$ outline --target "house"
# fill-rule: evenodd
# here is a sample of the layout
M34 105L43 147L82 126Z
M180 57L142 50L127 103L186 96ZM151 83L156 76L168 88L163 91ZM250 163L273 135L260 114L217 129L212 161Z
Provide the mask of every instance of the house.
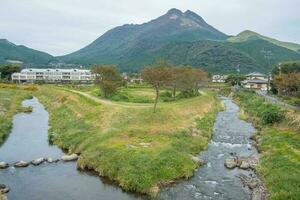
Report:
M228 76L220 75L213 75L212 78L212 82L219 83L224 83L227 77Z
M256 72L252 73L251 73L247 75L246 76L246 80L242 81L242 86L245 88L259 90L268 90L268 79L267 75Z
M19 73L13 73L12 76L12 82L25 83L44 82L48 83L69 82L75 82L88 83L94 81L94 76L91 72L90 70L76 69L24 69Z

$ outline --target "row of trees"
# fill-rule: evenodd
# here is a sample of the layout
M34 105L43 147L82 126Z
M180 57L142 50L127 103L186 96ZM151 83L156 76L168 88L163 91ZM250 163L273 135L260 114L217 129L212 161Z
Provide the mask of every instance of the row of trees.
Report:
M142 78L148 83L154 87L156 96L155 98L153 111L155 112L159 98L161 88L166 88L172 90L172 95L175 99L176 91L180 91L184 96L193 96L198 95L198 91L200 87L204 85L209 81L207 73L199 69L193 68L188 66L180 67L174 66L164 60L160 60L155 63L151 66L145 68L141 73Z
M190 96L194 96L198 95L198 91L200 87L204 85L209 81L207 73L199 69L197 69L187 66L178 67L171 64L163 60L161 60L156 62L152 65L147 67L141 72L141 76L143 80L152 86L155 90L155 98L153 111L155 112L160 95L160 91L163 87L172 91L172 97L176 98L176 92L180 91L182 95L186 97ZM104 97L108 97L116 93L119 88L124 84L121 76L118 72L116 66L110 65L96 65L92 67L92 72L96 74L96 82L100 87L103 92Z

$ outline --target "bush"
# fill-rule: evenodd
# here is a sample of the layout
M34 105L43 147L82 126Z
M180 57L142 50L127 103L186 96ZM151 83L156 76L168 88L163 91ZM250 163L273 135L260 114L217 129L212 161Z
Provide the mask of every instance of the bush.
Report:
M181 91L179 95L178 94L179 98L191 98L192 97L199 96L200 93L198 92L199 91L195 92L191 90L186 90L188 91Z
M284 118L284 116L280 109L276 107L271 107L267 109L261 113L261 118L263 123L266 124L271 124L279 122Z
M244 109L244 110L255 118L257 118L262 121L263 124L271 124L279 122L283 120L284 118L284 111L279 107L270 103L267 103L263 98L256 95L255 93L251 92L239 92L237 93L236 94L236 98L240 101L241 105Z

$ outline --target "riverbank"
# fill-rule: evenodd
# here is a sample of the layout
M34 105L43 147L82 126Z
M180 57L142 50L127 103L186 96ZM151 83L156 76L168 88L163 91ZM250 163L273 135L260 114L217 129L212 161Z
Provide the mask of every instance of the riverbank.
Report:
M234 96L237 101L241 106L245 112L243 117L253 122L259 130L257 134L253 138L256 142L257 147L261 155L260 162L257 169L263 180L272 200L287 199L297 199L300 195L300 181L298 177L300 176L300 134L299 136L300 128L300 116L299 112L278 107L267 102L261 97L256 96L254 93L245 92L241 92ZM273 123L267 123L268 119L276 119ZM277 118L277 114L282 117Z
M30 108L26 108L21 106L21 102L25 99L31 98L32 96L28 93L29 89L28 87L24 88L20 88L20 90L17 90L19 92L16 92L16 87L10 88L8 88L8 84L4 89L5 84L0 84L0 137L0 145L4 142L9 133L10 130L12 126L12 119L14 115L15 114L19 112L30 112L31 110Z
M195 168L199 167L199 162L192 156L207 148L211 135L211 131L216 114L220 108L220 102L213 93L206 93L198 97L167 103L161 103L156 114L152 113L152 106L119 106L112 104L100 103L88 97L51 86L39 86L37 91L32 92L47 109L50 120L49 140L55 144L71 153L79 153L78 167L82 169L90 169L95 171L101 176L107 177L115 182L125 190L151 195L155 195L159 189L173 180L192 176Z

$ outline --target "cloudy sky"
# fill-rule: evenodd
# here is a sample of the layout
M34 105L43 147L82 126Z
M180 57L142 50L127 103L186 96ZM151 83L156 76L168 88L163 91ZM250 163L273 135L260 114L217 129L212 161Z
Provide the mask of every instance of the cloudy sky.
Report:
M110 29L123 24L130 23L139 24L155 18L165 13L171 8L177 8L183 11L189 9L197 13L204 18L207 22L226 34L234 35L246 29L252 30L262 34L286 41L300 43L300 0L188 0L119 0L115 1L109 0L0 0L0 38L5 38L16 44L22 44L35 49L47 52L53 55L63 55L77 50L90 43L105 32Z

